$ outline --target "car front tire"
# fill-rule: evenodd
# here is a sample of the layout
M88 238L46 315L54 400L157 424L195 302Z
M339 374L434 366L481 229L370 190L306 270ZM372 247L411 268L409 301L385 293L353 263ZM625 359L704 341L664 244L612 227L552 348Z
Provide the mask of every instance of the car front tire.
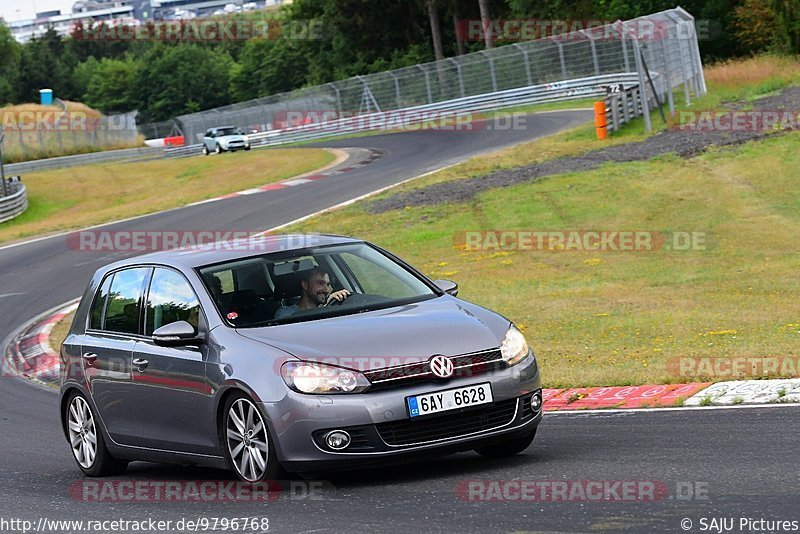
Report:
M220 439L228 466L241 480L252 483L278 479L286 475L277 460L274 446L264 417L254 402L244 394L238 392L231 395L224 405Z
M215 148L215 153L219 155L220 154L222 153L222 149L220 145L218 143Z
M91 477L100 477L119 474L125 471L128 462L116 459L111 455L106 447L103 435L98 425L98 419L93 409L84 396L75 390L69 397L62 415L67 431L68 440L74 457L79 467L84 474Z
M537 428L535 428L525 435L518 437L493 445L477 449L476 452L481 455L488 458L501 458L511 456L519 453L527 449L535 438Z

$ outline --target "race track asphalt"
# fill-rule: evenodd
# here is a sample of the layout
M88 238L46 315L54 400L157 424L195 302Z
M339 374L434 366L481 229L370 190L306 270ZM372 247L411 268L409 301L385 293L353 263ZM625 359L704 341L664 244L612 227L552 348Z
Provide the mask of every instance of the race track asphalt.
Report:
M800 473L797 466L798 407L767 406L743 409L546 415L534 444L523 454L505 460L486 460L470 452L399 466L324 475L325 484L307 497L295 480L295 491L283 491L273 502L87 502L80 497L85 480L76 467L59 426L56 393L10 376L0 381L0 447L0 531L13 532L2 520L16 519L85 520L171 520L173 533L180 519L269 517L270 532L416 532L423 531L466 532L654 532L683 532L681 520L693 521L692 533L702 531L702 518L733 518L738 530L740 518L800 521ZM340 140L324 146L376 148L386 152L381 159L343 174L299 186L174 210L104 227L113 230L264 230L479 153L539 137L590 119L591 112L569 111L532 116L526 130L485 129L475 132L414 132ZM95 268L124 256L70 250L64 237L55 237L0 250L0 341L30 319L59 304L79 296ZM576 493L567 502L535 496L520 500L510 479L552 488L552 482L568 483L573 491L597 481L613 488L626 481L659 488L654 501L621 498L600 501L583 499ZM233 480L229 474L214 470L135 463L115 481L166 481ZM481 501L482 491L465 491L469 488L506 488L506 499Z

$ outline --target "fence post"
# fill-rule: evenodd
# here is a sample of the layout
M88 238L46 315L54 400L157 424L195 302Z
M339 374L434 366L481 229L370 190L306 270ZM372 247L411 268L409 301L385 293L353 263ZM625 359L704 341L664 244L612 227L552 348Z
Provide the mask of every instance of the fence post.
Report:
M428 103L433 103L432 93L430 79L428 71L421 65L417 64L416 66L421 69L425 77L427 95Z
M2 125L0 125L0 180L2 183L2 197L8 196L8 191L4 173L3 160L3 153L2 149L5 135L2 129Z
M624 65L625 72L630 72L630 68L626 41L625 36L624 26L621 20L617 20L616 24L620 24L620 40L622 44L622 49Z
M341 98L340 91L337 86L333 83L328 83L327 85L331 87L334 91L336 95L337 103L337 108L339 117L343 116L342 115L342 103Z
M664 76L666 87L667 96L670 114L674 116L675 111L672 88L669 64L663 37L659 38L664 67Z
M459 84L460 92L461 96L465 98L465 91L464 84L461 67L460 63L452 57L447 59L456 65L457 72L457 76Z
M532 86L533 84L531 71L528 53L520 43L514 43L513 46L520 50L524 58L525 68L528 86Z
M562 74L563 79L567 79L568 75L567 74L565 59L563 49L563 45L559 40L554 40L558 47L560 63Z
M479 51L479 53L485 57L488 62L493 92L498 92L497 85L496 74L493 61L491 57L487 53L485 50Z
M402 101L400 88L398 79L396 75L391 71L387 72L394 81L395 89L397 104L397 109L402 109Z
M585 37L589 39L590 43L593 63L595 75L598 76L600 75L599 63L597 53L595 42L594 38L589 35L584 29L580 31Z
M635 63L636 65L639 81L639 92L641 97L642 109L645 121L645 131L648 132L652 131L652 125L650 116L649 103L647 97L647 89L644 70L642 65L640 48L637 37L633 36L632 39ZM634 107L636 107L635 100L634 102Z

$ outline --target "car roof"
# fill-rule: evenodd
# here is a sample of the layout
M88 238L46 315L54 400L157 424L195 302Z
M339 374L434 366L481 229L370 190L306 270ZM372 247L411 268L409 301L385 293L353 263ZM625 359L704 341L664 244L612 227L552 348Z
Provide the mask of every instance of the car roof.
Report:
M277 252L284 252L340 244L359 243L364 241L350 237L331 234L276 234L254 237L247 239L236 239L235 232L231 232L234 236L229 240L223 240L200 245L153 252L119 261L105 267L103 271L110 271L131 265L148 264L159 264L188 269ZM212 233L208 232L194 232L195 235L202 233Z

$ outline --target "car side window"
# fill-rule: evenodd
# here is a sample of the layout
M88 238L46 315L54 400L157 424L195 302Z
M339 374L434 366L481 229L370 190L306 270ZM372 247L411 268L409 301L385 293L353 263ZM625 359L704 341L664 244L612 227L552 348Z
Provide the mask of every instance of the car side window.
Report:
M148 296L146 310L146 335L151 335L154 331L162 326L181 320L186 321L192 325L197 333L199 320L200 304L189 282L179 273L170 269L162 268L156 268L153 275Z
M144 281L150 268L132 268L116 272L112 280L104 317L103 330L120 333L139 334L139 322Z
M102 330L103 326L103 316L111 283L113 278L113 275L106 277L101 286L94 300L91 311L89 329Z

